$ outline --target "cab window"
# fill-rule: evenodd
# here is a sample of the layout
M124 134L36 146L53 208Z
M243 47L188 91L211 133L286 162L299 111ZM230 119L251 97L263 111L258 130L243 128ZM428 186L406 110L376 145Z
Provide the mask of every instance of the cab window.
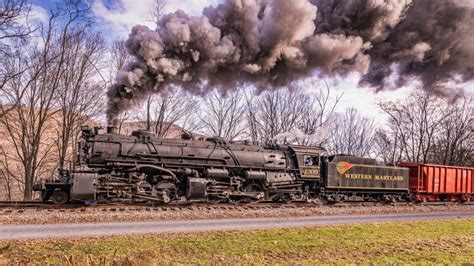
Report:
M304 158L304 165L307 166L319 166L319 156L315 155L305 155Z

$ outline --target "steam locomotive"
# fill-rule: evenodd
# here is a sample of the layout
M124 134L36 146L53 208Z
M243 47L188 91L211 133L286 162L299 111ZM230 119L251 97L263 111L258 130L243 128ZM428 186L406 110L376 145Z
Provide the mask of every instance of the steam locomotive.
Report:
M181 139L162 139L147 131L135 131L129 136L116 134L114 128L108 127L106 133L99 133L99 129L85 126L82 129L82 139L79 143L80 149L73 168L60 170L60 178L48 181L43 180L34 186L34 191L40 191L42 200L62 204L72 201L91 201L102 202L125 201L131 202L148 201L167 202L180 201L243 202L264 201L282 201L305 200L317 198L333 202L347 200L401 201L409 199L409 189L408 168L379 165L375 160L345 155L326 156L324 148L292 145L254 145L247 142L230 142L220 138L209 138L197 140L185 136Z

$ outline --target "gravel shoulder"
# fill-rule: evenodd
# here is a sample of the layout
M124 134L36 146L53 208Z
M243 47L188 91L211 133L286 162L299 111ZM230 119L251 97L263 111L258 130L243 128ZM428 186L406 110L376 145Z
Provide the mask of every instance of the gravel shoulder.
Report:
M343 215L386 214L445 212L474 212L474 205L419 205L412 204L401 206L384 205L376 206L345 206L341 207L333 206L321 206L313 205L303 206L287 206L283 205L278 207L242 206L220 206L218 205L210 207L196 206L191 206L183 208L155 207L101 207L66 209L0 209L0 224L37 224L60 223L105 222L161 221L176 220L217 219L242 218L291 217Z

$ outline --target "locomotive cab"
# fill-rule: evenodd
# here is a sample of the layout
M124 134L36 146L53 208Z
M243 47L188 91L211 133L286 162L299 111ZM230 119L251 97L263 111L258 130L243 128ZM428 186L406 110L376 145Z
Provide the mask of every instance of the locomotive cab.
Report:
M293 145L289 147L293 150L296 162L300 171L301 180L319 180L320 178L321 158L321 154L325 152L324 148L318 147L311 147L297 146Z

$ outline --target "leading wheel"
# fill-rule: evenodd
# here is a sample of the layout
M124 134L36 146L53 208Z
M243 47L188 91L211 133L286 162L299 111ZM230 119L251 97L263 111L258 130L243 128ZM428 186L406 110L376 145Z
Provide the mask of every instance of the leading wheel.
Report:
M68 202L69 201L69 197L68 193L62 190L57 190L53 192L52 197L51 197L54 204L64 204Z

